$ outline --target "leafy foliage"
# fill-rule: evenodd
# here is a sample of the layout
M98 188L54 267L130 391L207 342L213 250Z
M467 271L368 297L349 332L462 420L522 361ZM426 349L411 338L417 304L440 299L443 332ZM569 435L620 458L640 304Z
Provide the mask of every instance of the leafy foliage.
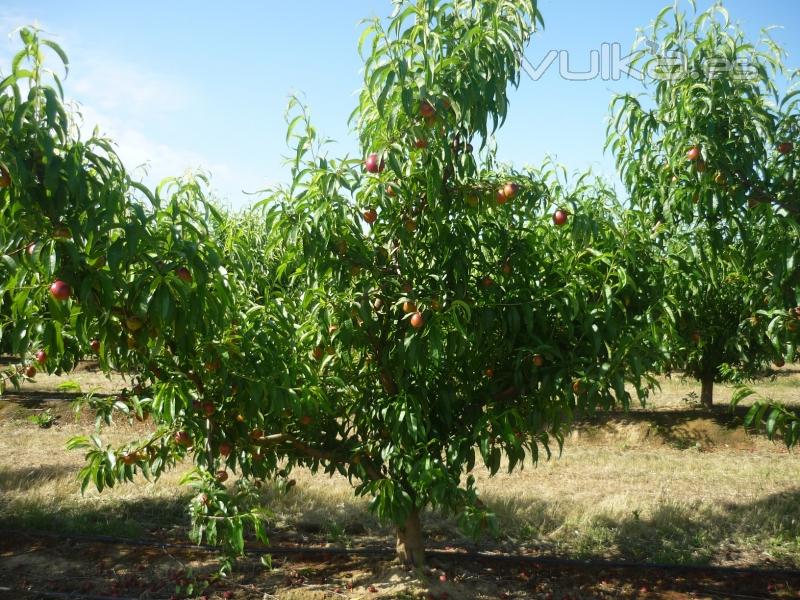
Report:
M692 20L674 6L664 9L641 39L632 65L651 76L652 95L643 99L624 94L615 98L607 145L613 152L634 206L650 214L661 230L656 242L662 250L665 267L663 278L666 319L662 323L668 356L667 368L677 367L706 383L723 379L723 363L752 378L762 375L767 361L794 360L794 343L785 339L785 331L796 326L786 321L787 308L796 306L796 245L791 240L797 235L781 216L796 212L796 153L791 152L789 140L796 138L796 116L783 112L796 110L795 93L789 92L781 100L774 80L783 73L782 51L766 34L759 45L750 44L718 3Z
M289 110L289 139L293 141L292 183L266 201L284 216L291 286L299 292L301 350L317 371L325 402L307 408L305 429L289 438L311 468L343 473L356 482L356 493L372 496L377 515L398 524L399 539L427 505L461 513L467 529L478 530L492 519L478 498L471 472L480 462L494 475L506 456L509 471L563 443L563 435L576 413L630 403L627 381L643 396L648 385L649 356L657 352L645 310L634 312L627 307L652 278L639 260L650 246L648 232L635 229L637 214L623 214L611 190L585 176L569 186L551 166L539 171L519 171L497 164L487 136L506 118L506 85L519 81L519 55L539 18L532 3L498 1L400 4L387 28L371 22L362 38L372 41L360 103L355 115L366 160L329 158L304 107L292 100ZM557 208L568 216L568 225L552 221ZM418 547L402 558L417 562ZM471 142L479 140L484 151L477 154Z

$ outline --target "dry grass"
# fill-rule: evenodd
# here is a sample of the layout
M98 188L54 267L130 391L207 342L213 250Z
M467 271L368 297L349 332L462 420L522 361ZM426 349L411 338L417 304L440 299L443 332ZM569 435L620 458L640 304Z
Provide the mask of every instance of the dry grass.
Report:
M502 473L491 479L479 470L476 474L483 499L497 512L502 536L488 542L580 556L600 556L664 562L800 566L800 459L780 446L743 432L723 408L718 415L693 415L682 401L691 385L675 380L665 382L661 395L654 398L656 414L606 415L578 428L559 457L510 475ZM176 488L179 471L158 481L80 495L76 481L82 455L63 451L68 438L93 428L90 419L72 420L63 403L37 402L28 406L6 402L0 411L0 528L12 526L140 536L148 530L186 525L184 506L188 490ZM298 485L286 496L269 489L266 500L275 514L274 531L322 536L335 543L362 543L365 537L389 535L366 509L366 500L355 498L347 481L298 471L293 475ZM425 523L434 542L462 542L452 518L428 513ZM62 417L52 429L39 429L22 419L30 411L53 405ZM800 379L791 374L763 388L770 393L778 392L790 400ZM131 439L143 432L130 425L118 425L103 435L111 443ZM731 392L719 386L720 398ZM84 387L83 375L74 376Z
M657 410L675 408L683 408L694 405L699 400L700 392L700 383L679 373L675 373L670 377L661 378L661 390L656 392L648 401L646 406L647 410ZM800 396L797 391L800 387L800 365L795 364L771 371L771 375L755 382L754 387L761 393L768 396L777 401L791 405L800 405ZM722 405L729 404L734 388L727 385L715 384L714 398L715 404Z

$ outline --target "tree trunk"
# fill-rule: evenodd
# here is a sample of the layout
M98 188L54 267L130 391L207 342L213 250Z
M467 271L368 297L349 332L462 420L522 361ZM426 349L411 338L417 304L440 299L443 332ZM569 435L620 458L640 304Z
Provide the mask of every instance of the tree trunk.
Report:
M701 394L700 399L703 407L709 409L713 408L713 398L714 376L705 376L701 378Z
M409 566L420 567L424 565L424 544L419 511L415 509L407 518L404 525L396 527L396 544L397 558L403 563Z

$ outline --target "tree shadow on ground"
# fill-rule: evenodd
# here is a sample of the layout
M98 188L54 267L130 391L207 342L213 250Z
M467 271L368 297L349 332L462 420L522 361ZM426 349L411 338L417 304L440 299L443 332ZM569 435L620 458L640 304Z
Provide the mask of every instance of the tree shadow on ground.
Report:
M50 402L71 402L80 397L86 396L85 392L70 392L25 390L25 391L7 393L3 396L3 400L20 406L29 409L33 409L40 408L44 405ZM107 398L115 394L97 393L91 394L97 398Z
M800 487L792 490L771 495L753 502L728 502L718 506L699 509L676 505L662 505L651 515L644 519L634 512L618 522L597 522L611 534L610 539L621 557L628 560L689 564L708 564L712 562L747 564L762 567L791 566L798 569L797 553L800 543ZM742 547L740 541L746 539L752 540L757 536L771 547Z
M40 502L28 502L18 499L7 503L0 495L0 530L26 530L78 535L105 535L135 538L150 535L160 535L167 531L178 531L173 537L181 541L185 541L186 529L189 524L187 512L189 494L180 494L173 498L117 499L105 501L101 504L61 506L49 506Z
M40 487L47 481L52 480L59 479L69 475L76 477L78 471L73 465L48 465L17 467L11 467L0 465L0 492L9 490L26 491ZM0 497L0 505L3 501L1 495Z
M457 532L456 519L430 511L423 516L431 548L455 544L473 549L502 547L507 552L517 552L523 545L544 554L560 554L574 557L679 564L732 564L762 567L800 567L800 487L751 501L729 502L700 507L668 501L643 514L632 505L629 512L596 515L590 522L575 526L566 505L534 498L483 496L489 507L498 515L500 536L472 541ZM192 492L184 487L168 498L89 498L86 502L56 506L20 495L13 499L0 492L0 530L50 531L65 534L90 534L137 538L144 537L185 542L189 523L186 508ZM392 545L392 527L382 524L357 501L334 507L325 491L315 487L282 494L273 489L265 492L264 504L276 514L268 530L273 543L289 542L305 544L331 543L337 546ZM37 469L0 467L0 490L19 489L43 479L55 479L74 472L74 467L43 466Z
M115 496L87 494L83 500L63 502L65 494L77 494L80 489L77 466L72 465L39 465L41 466L16 467L0 466L0 529L25 529L77 534L97 534L131 536L140 536L151 530L188 526L187 506L191 493L187 488L178 489L171 497L141 498L128 498ZM134 489L135 484L119 484L120 488L127 485Z

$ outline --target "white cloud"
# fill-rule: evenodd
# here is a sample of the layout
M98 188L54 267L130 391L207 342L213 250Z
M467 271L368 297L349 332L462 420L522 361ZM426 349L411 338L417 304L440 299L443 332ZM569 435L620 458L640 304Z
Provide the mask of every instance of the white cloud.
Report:
M235 170L227 163L211 161L200 153L157 140L144 134L127 120L105 112L96 110L93 106L81 105L79 110L83 118L81 132L84 139L90 136L96 124L101 133L114 141L116 151L134 178L152 187L165 178L183 175L188 171L201 171L210 176L212 189L221 197L226 199L236 207L251 202L240 192L249 183L254 190L260 187L258 181L248 181L247 174Z
M69 82L69 90L86 103L106 112L138 118L149 118L178 111L185 106L189 95L188 91L170 79L157 73L149 72L136 65L109 58L90 58L79 63L79 70L73 72Z
M78 32L59 31L50 24L37 23L27 15L0 9L0 72L7 72L11 56L20 49L20 39L15 35L3 39L4 35L23 25L33 24L45 31L44 35L60 44L70 57L70 72L65 84L65 95L76 102L75 106L82 116L80 127L83 138L89 137L95 126L115 143L118 154L134 177L152 186L165 177L181 175L188 170L201 170L211 175L213 188L236 206L249 202L241 193L242 188L258 189L259 182L233 168L228 164L211 160L200 152L185 147L178 141L158 139L158 123L177 118L197 94L187 82L179 82L166 75L129 61L106 55L102 49L94 47Z

